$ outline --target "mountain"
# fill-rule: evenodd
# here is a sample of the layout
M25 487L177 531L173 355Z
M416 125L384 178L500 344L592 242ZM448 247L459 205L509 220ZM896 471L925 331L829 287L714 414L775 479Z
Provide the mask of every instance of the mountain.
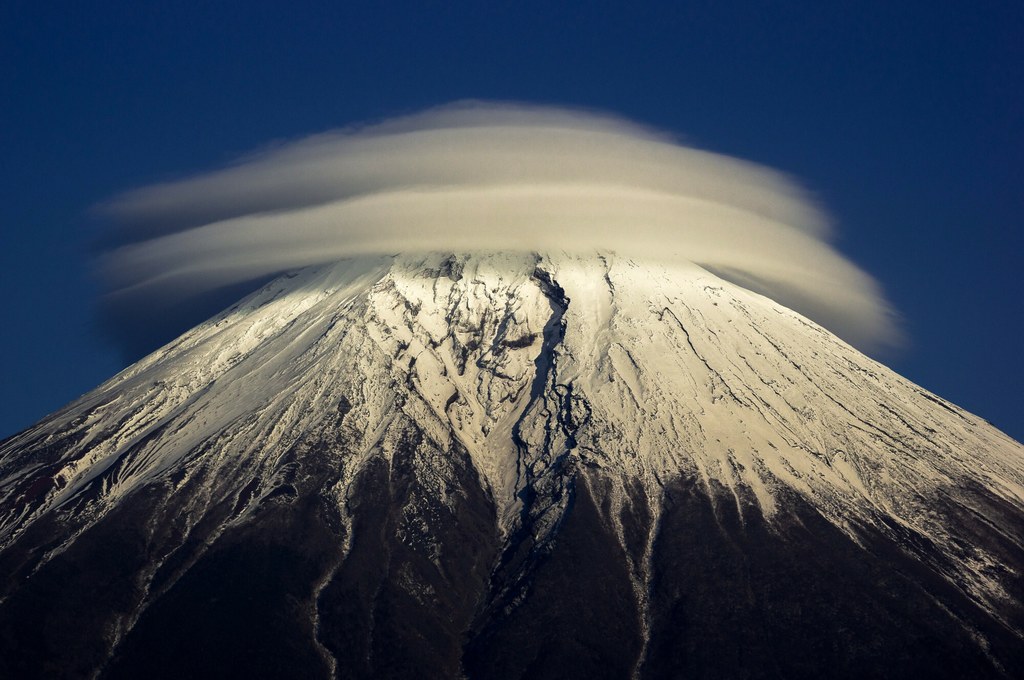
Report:
M187 677L662 678L673 677L1024 677L1024 448L985 422L893 373L803 316L698 267L635 261L610 254L399 255L304 269L281 277L0 446L0 677L182 678Z

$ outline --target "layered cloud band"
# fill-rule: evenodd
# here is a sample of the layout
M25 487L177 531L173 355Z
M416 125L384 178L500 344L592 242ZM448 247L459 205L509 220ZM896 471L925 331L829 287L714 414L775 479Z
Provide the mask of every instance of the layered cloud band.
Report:
M415 251L609 251L639 259L677 260L696 263L804 313L854 344L868 348L893 342L898 335L891 312L874 280L830 246L827 219L798 186L780 174L754 164L677 144L672 138L614 117L555 108L461 103L374 125L317 135L252 155L229 167L187 179L141 188L118 197L101 207L116 222L115 245L101 256L100 264L110 303L126 308L202 296L205 292L296 268L360 256Z

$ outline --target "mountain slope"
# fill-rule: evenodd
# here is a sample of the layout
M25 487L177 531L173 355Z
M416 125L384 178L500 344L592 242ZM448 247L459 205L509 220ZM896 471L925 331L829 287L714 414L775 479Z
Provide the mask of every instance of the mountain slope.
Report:
M984 422L892 373L800 315L698 268L561 254L402 256L313 268L285 276L140 362L0 448L0 675L223 676L450 677L777 677L864 676L1012 677L1024 671L1024 448Z

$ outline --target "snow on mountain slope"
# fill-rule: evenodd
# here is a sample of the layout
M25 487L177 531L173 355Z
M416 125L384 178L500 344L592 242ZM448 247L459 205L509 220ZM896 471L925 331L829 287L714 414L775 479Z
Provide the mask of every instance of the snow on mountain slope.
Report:
M473 521L490 525L494 543L463 577L483 584L452 611L466 612L455 635L480 640L437 668L474 668L473 648L504 632L539 585L542 559L555 560L574 507L592 499L597 523L612 536L628 587L623 592L637 629L628 674L656 674L659 636L670 616L659 603L669 511L689 479L725 537L765 524L767 535L787 536L788 527L810 525L803 507L869 553L883 540L938 580L923 589L974 641L981 656L1003 673L1020 659L1024 536L1024 448L982 420L903 379L804 317L697 267L640 263L608 253L586 256L546 253L406 256L360 260L298 271L274 282L131 367L46 420L0 444L0 557L0 577L31 580L67 552L66 560L123 506L144 507L143 548L123 605L103 622L105 633L89 652L93 671L130 666L132 629L161 600L225 537L257 525L267 505L315 496L336 514L337 553L318 572L306 596L310 631L327 674L348 668L323 619L333 584L352 569L362 518L373 516L365 491L380 460L392 469L387 494L397 493L395 470L408 463L412 485L395 510L394 539L425 558L421 568L448 578L452 549L445 512L461 527L469 507L491 508ZM407 565L395 581L419 603L440 599L436 583ZM0 589L0 611L22 586Z

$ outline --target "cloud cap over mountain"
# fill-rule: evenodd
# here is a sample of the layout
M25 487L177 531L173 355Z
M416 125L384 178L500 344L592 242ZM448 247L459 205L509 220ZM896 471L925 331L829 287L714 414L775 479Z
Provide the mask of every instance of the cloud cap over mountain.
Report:
M776 172L751 163L681 145L668 136L615 117L558 108L464 102L369 126L320 134L253 154L222 170L124 193L99 208L115 222L111 246L99 259L108 310L126 327L150 325L154 309L173 309L227 290L236 295L245 285L291 269L355 257L413 251L612 251L635 258L693 262L800 311L863 349L895 343L900 335L876 282L830 246L827 219L798 185Z

